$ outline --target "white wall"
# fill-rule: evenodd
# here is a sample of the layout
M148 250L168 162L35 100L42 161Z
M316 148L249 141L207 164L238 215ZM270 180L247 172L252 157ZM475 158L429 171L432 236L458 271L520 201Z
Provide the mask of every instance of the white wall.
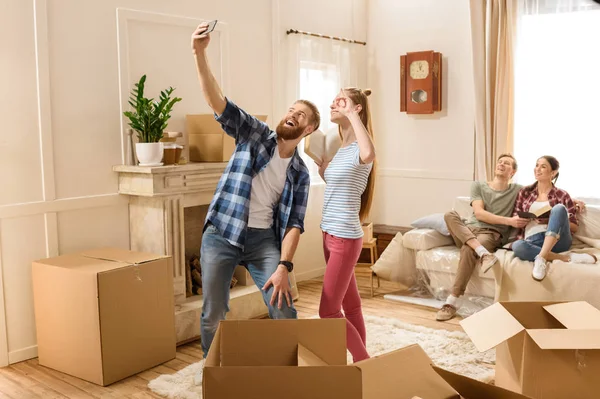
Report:
M437 0L368 0L368 50L369 54L368 83L372 90L373 120L379 166L379 174L374 206L373 218L376 223L405 226L418 217L435 212L444 212L451 209L455 196L467 195L473 176L474 150L474 116L469 4L468 0L441 1ZM400 103L399 63L402 53L435 49L443 54L443 111L432 115L408 115L399 111Z
M352 39L362 41L366 41L367 32L366 23L367 0L307 0L303 1L289 0L275 1L274 18L274 34L276 54L274 61L275 81L282 85L285 81L286 30L293 29ZM325 263L322 247L322 234L319 227L321 219L325 186L321 184L313 184L310 189L308 209L305 221L305 232L302 236L294 259L296 276L298 281L320 276L324 274ZM283 101L281 87L274 87L274 96L276 100L274 115L277 121L281 118L289 105Z

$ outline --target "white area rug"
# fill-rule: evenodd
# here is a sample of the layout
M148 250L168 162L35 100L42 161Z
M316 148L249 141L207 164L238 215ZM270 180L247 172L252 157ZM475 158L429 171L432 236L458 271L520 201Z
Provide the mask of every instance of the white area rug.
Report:
M367 348L370 355L375 356L414 344L419 344L433 361L439 367L486 382L492 381L494 373L492 366L495 362L495 350L482 353L478 352L466 334L462 332L452 332L408 324L394 319L371 316L364 316L367 330ZM163 375L151 381L148 386L153 392L171 399L201 399L201 386L194 386L194 375L203 367L203 360L187 367L172 375ZM352 361L348 353L348 363Z

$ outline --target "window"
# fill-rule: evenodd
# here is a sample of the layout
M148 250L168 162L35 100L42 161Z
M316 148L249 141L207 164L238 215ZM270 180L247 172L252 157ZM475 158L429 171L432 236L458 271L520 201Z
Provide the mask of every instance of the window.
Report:
M561 162L560 176L556 185L566 190L574 197L600 198L600 187L598 183L600 140L600 39L600 7L588 5L568 8L561 7L569 2L554 0L537 1L529 0L520 3L526 7L521 9L519 26L517 32L517 46L515 62L515 127L514 140L515 156L519 161L520 171L515 179L521 184L530 184L534 181L533 170L537 158L543 155L553 155Z
M300 63L299 76L299 98L304 99L308 99L314 103L320 111L321 118L319 130L326 132L338 126L330 121L330 105L340 89L339 74L336 65L316 62L303 61ZM313 160L304 153L304 140L299 144L299 151L301 156L307 165L313 181L321 181L318 172L318 168Z
M366 52L364 46L328 39L303 35L290 35L285 38L287 43L286 68L287 72L281 84L284 89L282 98L286 100L286 107L298 99L304 99L313 102L318 108L321 114L321 123L319 129L326 133L338 127L330 122L329 106L342 87L360 86L360 82L365 81ZM305 161L311 174L312 181L317 183L322 182L318 174L318 168L312 159L305 155L303 151L304 144L302 141L299 146L299 152Z

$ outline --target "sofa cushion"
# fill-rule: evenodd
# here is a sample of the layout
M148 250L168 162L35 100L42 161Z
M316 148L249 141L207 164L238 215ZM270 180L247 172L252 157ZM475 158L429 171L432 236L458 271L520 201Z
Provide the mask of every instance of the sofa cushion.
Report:
M579 229L576 235L589 238L600 239L600 206L596 205L587 205L585 212L578 216L580 224Z
M416 281L417 275L415 260L415 251L406 248L403 244L403 237L401 233L397 233L376 262L371 268L379 277L389 281L399 282L408 287L413 286Z
M404 247L415 250L427 250L438 247L455 244L451 237L443 235L434 229L429 228L427 229L414 229L404 234L403 239Z
M454 203L453 210L459 214L462 219L466 219L470 218L473 213L473 210L470 204L470 197L455 197Z
M441 234L446 236L450 236L444 217L444 213L437 213L426 216L420 218L412 222L411 226L415 228L422 228L433 229L437 231Z

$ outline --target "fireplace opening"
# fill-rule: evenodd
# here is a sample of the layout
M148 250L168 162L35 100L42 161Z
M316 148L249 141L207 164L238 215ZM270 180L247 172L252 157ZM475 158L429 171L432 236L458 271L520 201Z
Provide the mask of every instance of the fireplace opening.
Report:
M203 228L204 223L208 209L208 205L202 205L184 208L184 231L185 247L186 297L198 295L202 295L202 266L200 260L200 249L202 240ZM254 284L246 268L239 265L236 269L230 285L231 289L239 284L245 286Z
M201 281L201 265L199 260L203 226L208 209L208 205L201 205L184 208L184 229L185 255L186 297L202 294Z

